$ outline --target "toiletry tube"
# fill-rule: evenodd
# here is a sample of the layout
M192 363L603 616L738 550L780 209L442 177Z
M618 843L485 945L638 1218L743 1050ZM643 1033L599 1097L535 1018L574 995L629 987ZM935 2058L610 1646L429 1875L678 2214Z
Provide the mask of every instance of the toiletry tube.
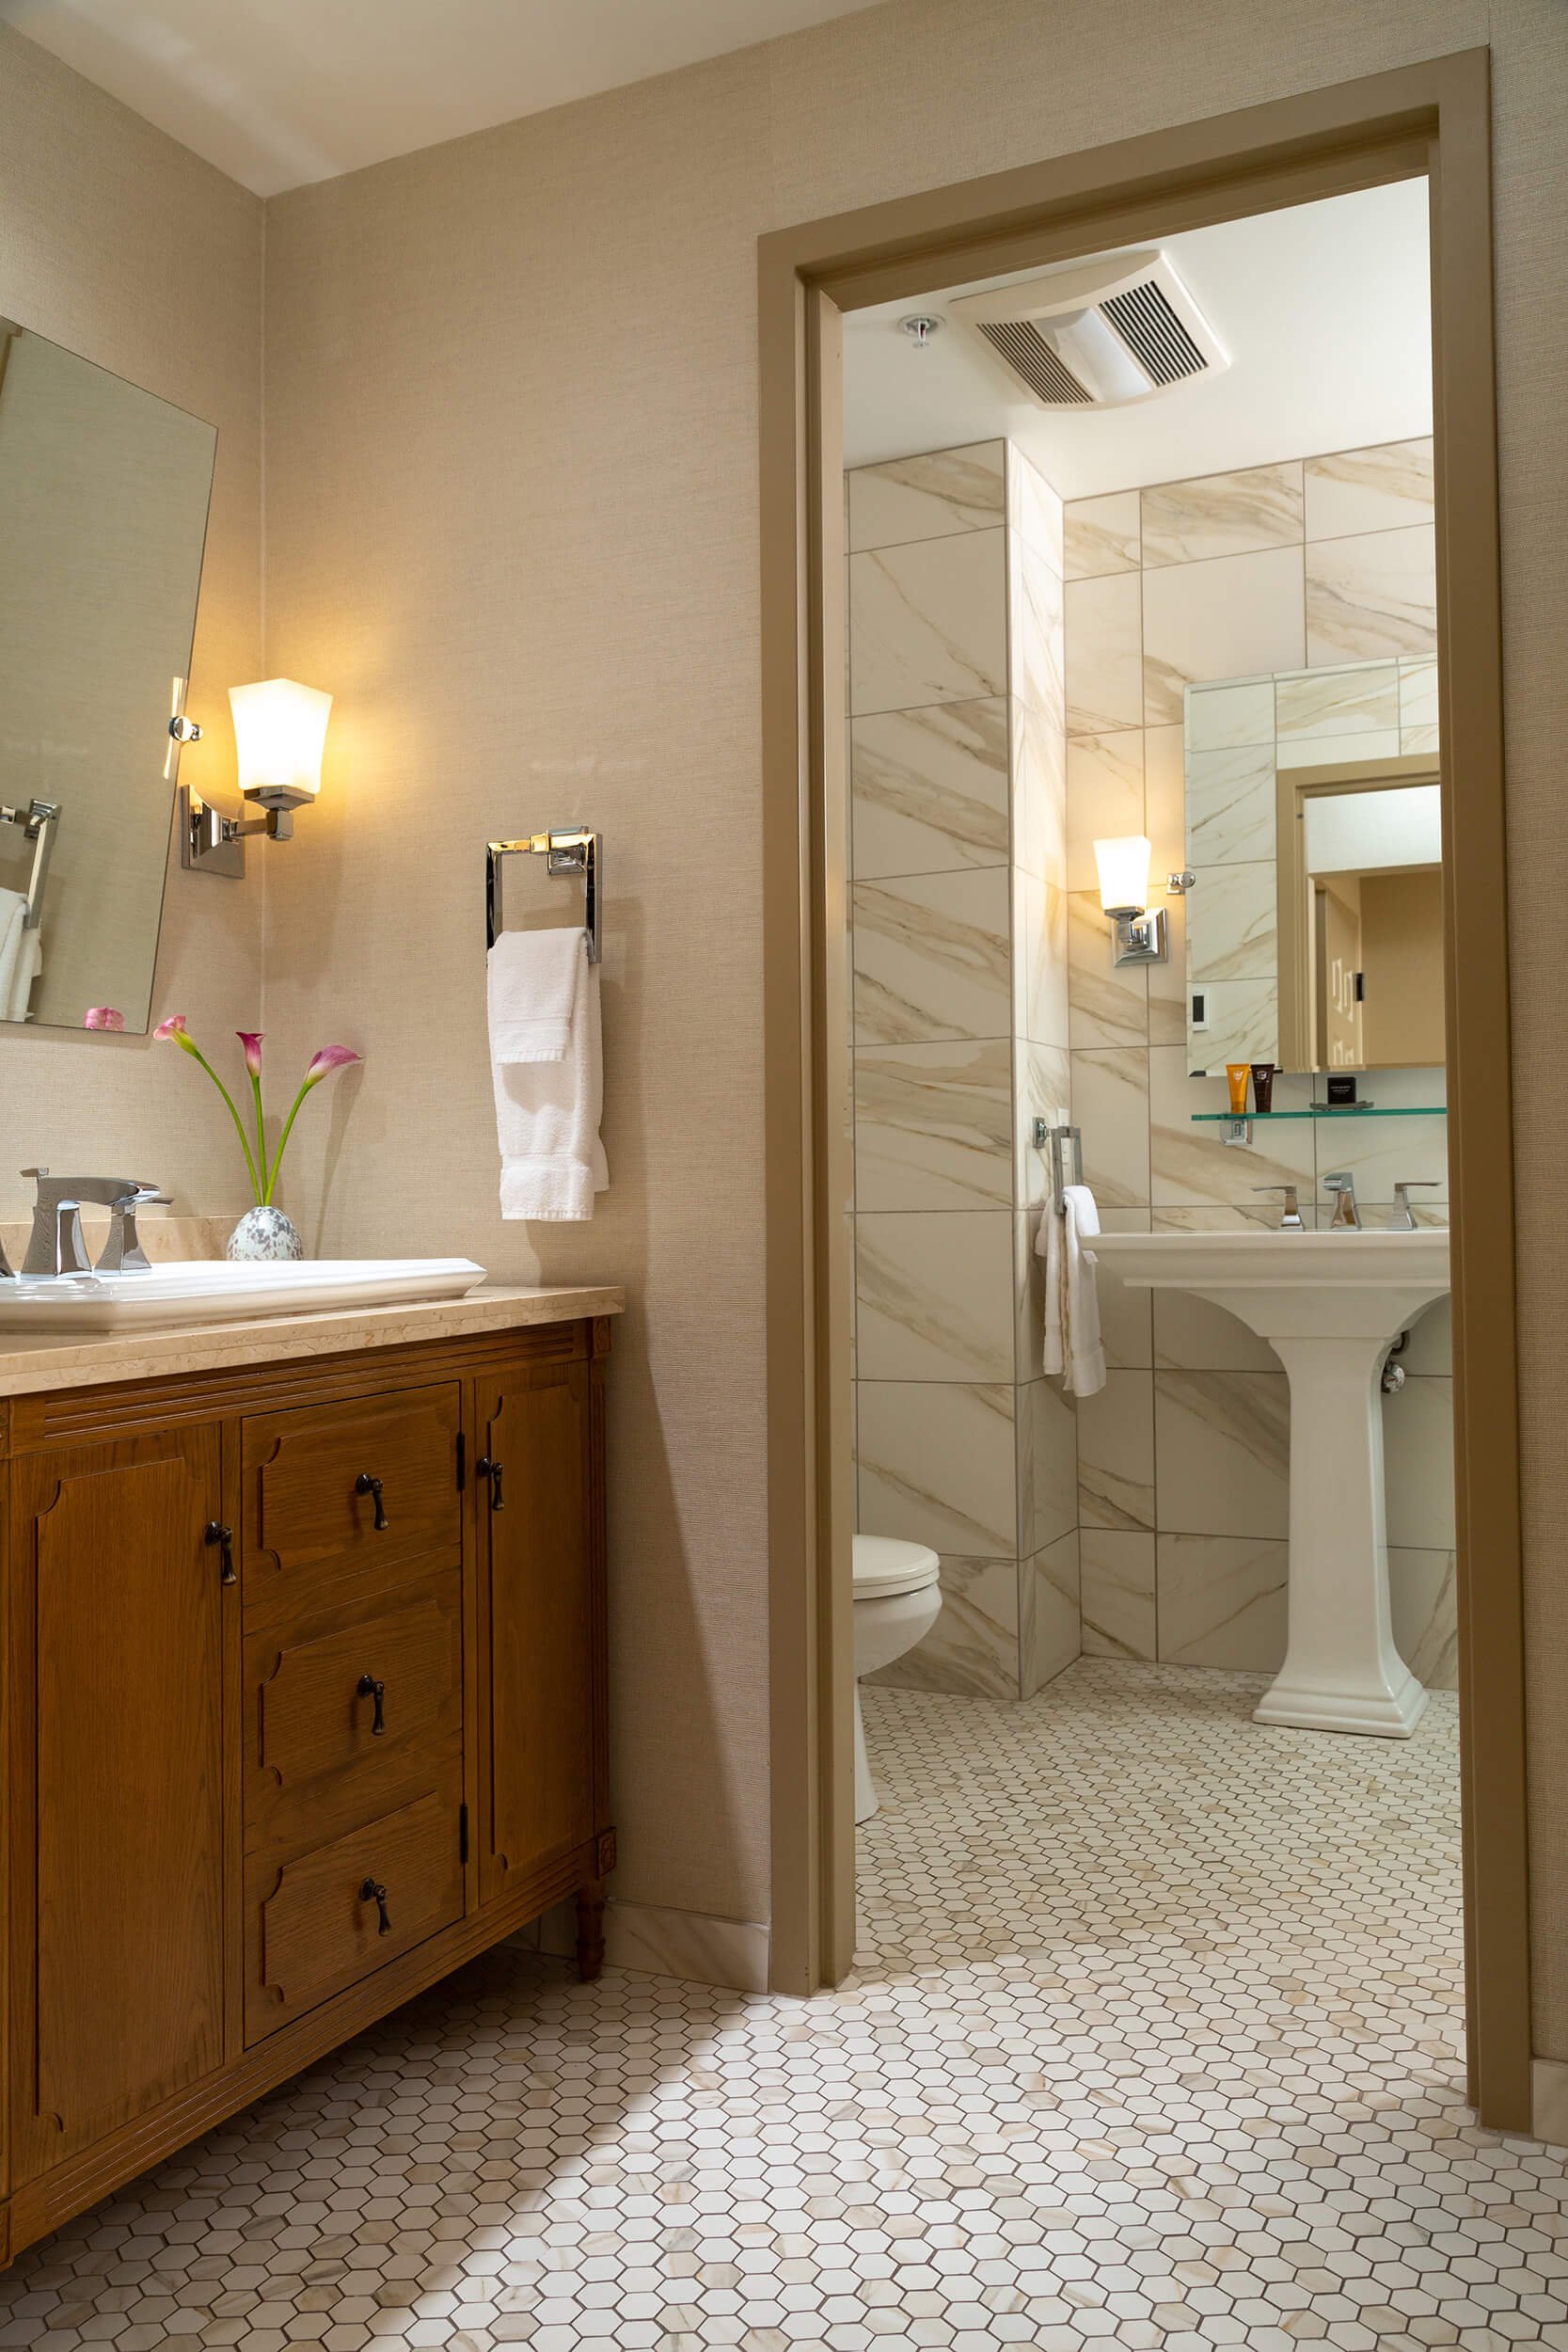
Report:
M1251 1066L1245 1063L1227 1063L1226 1068L1230 1112L1237 1115L1244 1115L1247 1108L1247 1090Z
M1271 1062L1256 1062L1251 1065L1251 1074L1255 1110L1259 1113L1268 1113L1272 1107L1272 1091L1275 1074L1275 1065Z

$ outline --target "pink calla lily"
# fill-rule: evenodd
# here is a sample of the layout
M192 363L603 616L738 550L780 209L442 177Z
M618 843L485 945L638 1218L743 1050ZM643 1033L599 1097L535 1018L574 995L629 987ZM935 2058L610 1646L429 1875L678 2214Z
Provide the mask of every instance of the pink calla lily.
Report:
M261 1050L264 1033L235 1032L243 1047L247 1073L254 1079L259 1079L261 1072Z
M322 1047L312 1057L286 1119L275 1151L268 1156L261 1082L263 1033L237 1031L253 1090L255 1120L254 1153L235 1103L223 1082L188 1033L187 1016L177 1014L166 1017L154 1031L155 1040L174 1042L198 1061L220 1092L240 1137L258 1206L271 1205L279 1168L294 1121L308 1093L332 1073L362 1059L357 1051L337 1043ZM103 1008L104 1020L99 1025L124 1025L119 1016Z
M113 1007L95 1007L88 1009L85 1016L83 1025L86 1030L117 1033L123 1032L125 1025L124 1013Z
M358 1062L361 1058L358 1053L342 1045L331 1044L319 1049L308 1068L305 1082L306 1087L313 1087L337 1070Z

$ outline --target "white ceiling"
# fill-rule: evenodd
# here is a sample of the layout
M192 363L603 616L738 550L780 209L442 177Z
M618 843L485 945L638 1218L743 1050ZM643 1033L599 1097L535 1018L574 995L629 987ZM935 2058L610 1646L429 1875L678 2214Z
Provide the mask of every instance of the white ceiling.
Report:
M1171 236L1162 241L1233 361L1227 371L1123 407L1089 412L1040 408L963 329L949 323L924 350L911 343L898 322L916 310L944 313L950 295L1010 282L1004 277L848 315L845 334L846 459L851 466L1004 436L1015 440L1063 496L1070 498L1427 434L1432 428L1430 295L1426 182L1415 181Z
M241 183L264 197L858 11L875 0L0 0L1 19Z

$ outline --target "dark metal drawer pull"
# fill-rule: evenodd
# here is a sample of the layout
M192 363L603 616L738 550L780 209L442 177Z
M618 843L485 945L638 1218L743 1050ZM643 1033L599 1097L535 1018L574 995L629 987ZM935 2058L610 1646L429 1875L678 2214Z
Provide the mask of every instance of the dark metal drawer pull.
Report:
M387 1906L387 1887L370 1876L363 1881L359 1890L359 1899L362 1903L374 1900L378 1909L379 1917L378 1933L383 1936L391 1931L391 1924Z
M505 1508L503 1491L503 1469L500 1462L486 1455L481 1457L476 1466L476 1473L489 1481L491 1508L494 1513L501 1512Z
M385 1681L374 1677L367 1673L360 1677L356 1686L356 1695L361 1698L372 1697L374 1703L372 1735L379 1737L385 1733L386 1727L384 1704L386 1688Z
M219 1546L221 1554L220 1582L228 1586L238 1581L233 1560L233 1534L230 1526L215 1520L205 1525L204 1539L209 1547Z
M376 1532L385 1532L389 1524L383 1499L383 1483L381 1479L364 1471L356 1481L356 1493L362 1495L369 1494L373 1498L374 1511L374 1528Z

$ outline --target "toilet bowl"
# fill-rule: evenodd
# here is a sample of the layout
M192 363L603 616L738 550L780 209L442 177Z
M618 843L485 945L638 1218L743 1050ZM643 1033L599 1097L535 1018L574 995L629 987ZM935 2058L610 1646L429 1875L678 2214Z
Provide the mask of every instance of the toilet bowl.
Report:
M859 1682L861 1676L885 1666L915 1645L933 1626L942 1607L939 1556L926 1546L902 1540L856 1534L853 1539L853 1657L856 1678L854 1739L856 1821L864 1822L876 1813L879 1802L866 1757Z

